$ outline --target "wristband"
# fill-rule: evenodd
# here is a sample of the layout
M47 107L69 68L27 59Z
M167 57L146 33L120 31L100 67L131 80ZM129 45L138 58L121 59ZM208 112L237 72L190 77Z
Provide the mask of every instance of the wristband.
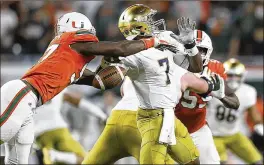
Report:
M205 98L206 96L207 98L208 94L212 92L214 88L214 84L207 78L203 76L204 77L199 77L205 80L208 84L208 91L206 93L200 94L199 93L200 96Z
M194 40L192 43L188 44L184 44L185 49L193 49L191 48L195 47L196 44Z
M189 56L194 56L198 54L199 52L198 48L195 46L193 48L189 49L185 49L185 50Z
M143 42L145 46L145 50L151 48L152 46L153 48L155 44L155 40L152 36L151 38L143 39L140 40L143 41Z

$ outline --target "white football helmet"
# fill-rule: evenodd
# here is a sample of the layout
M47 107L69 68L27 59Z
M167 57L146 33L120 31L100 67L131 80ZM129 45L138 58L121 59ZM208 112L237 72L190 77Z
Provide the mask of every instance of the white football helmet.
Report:
M55 28L55 31L56 35L59 35L65 32L71 32L76 31L82 29L88 30L89 31L94 35L96 34L96 30L95 29L92 25L89 19L84 15L80 13L76 12L73 12L65 14L58 19L57 24Z
M210 57L212 53L213 49L212 44L212 42L209 36L203 31L199 30L195 30L194 32L194 36L196 43L196 45L199 50L202 54L201 54L203 61L203 65L207 65L210 59Z

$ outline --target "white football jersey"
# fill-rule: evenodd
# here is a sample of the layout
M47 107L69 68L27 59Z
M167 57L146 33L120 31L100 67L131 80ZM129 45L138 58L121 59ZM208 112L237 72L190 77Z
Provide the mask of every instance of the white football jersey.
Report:
M235 93L237 96L240 102L240 106L237 110L233 109L226 108L222 103L222 102L215 98L214 98L208 103L207 114L207 120L210 127L214 136L227 136L232 135L240 131L240 125L245 118L244 117L244 113L247 109L256 104L257 94L256 89L253 87L247 84L243 83Z
M35 132L35 136L37 136L44 132L49 131L54 129L63 128L67 128L67 125L62 116L60 111L63 103L63 95L67 89L65 89L56 96L51 100L36 109L36 114L32 117L34 117L34 121L35 125L34 126Z
M122 85L123 91L123 96L122 98L113 109L114 110L126 110L137 111L137 110L139 106L139 102L133 85L129 77L127 75L124 80Z
M139 107L143 109L160 109L158 108L169 109L174 108L178 102L181 96L181 84L180 82L181 78L187 71L174 63L174 53L167 50L162 51L154 48L150 48L150 49L142 51L134 55L129 56L123 59L122 58L122 62L128 69L127 75L129 76L132 81L140 104Z

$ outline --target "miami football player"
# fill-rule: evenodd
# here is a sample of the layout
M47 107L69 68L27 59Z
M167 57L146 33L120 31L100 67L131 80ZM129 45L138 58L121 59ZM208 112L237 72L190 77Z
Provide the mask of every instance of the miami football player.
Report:
M187 128L195 144L198 148L200 152L200 160L201 164L220 164L220 159L215 146L214 143L211 131L206 122L206 105L209 100L196 93L189 90L186 90L183 95L179 103L175 109L175 114L177 118L181 120L181 121ZM210 57L213 50L212 43L210 38L205 32L200 30L196 30L195 33L196 44L201 53L202 51L203 64L205 69L209 69L210 71L220 75L223 79L227 79L226 78L225 70L222 63L218 61L214 60L210 60ZM216 97L225 103L227 107L231 107L237 109L239 105L239 102L235 94L228 89L224 91L219 91L218 94L220 96L214 96ZM215 92L212 93L215 94Z
M107 42L99 42L97 37L95 35L95 30L90 21L87 17L80 13L72 12L73 13L68 13L59 18L57 24L55 31L56 36L51 42L44 54L40 59L21 79L9 81L1 87L1 115L0 117L1 143L5 142L6 154L5 162L15 164L27 164L31 145L34 139L33 130L33 126L32 109L33 109L47 102L59 93L66 87L71 84L78 83L78 81L83 75L87 63L88 63L98 55L109 56L127 56L149 48L161 45L161 43L166 44L164 41L162 41L155 37L133 41Z
M116 159L132 155L139 159L141 164L165 164L167 160L167 146L168 152L177 162L185 164L197 160L198 153L186 129L179 120L174 119L173 114L173 108L177 100L169 96L175 92L180 95L181 83L183 88L193 86L190 83L195 81L199 87L198 91L207 92L208 88L206 81L200 79L176 65L173 60L174 54L167 50L153 49L149 51L143 51L129 58L122 59L122 63L129 68L128 73L138 97L141 107L138 111L138 125L142 139L140 157L138 156L139 150L134 145L138 144L139 140L133 137L139 135L136 131L136 124L129 124L135 121L135 112L130 110L118 110L114 111L108 121L105 129L93 148L86 157L83 164L103 164L107 162L113 163ZM127 39L136 39L140 37L145 37L149 35L153 35L153 32L145 31L149 25L154 25L154 22L147 22L149 17L153 15L154 10L144 5L137 4L129 7L122 14L120 18L121 23L119 27L121 31ZM180 33L182 40L191 40L191 45L184 43L188 50L189 48L190 55L197 55L198 51L192 39L194 24L188 19L181 18L179 22L185 27L180 30L186 34ZM170 121L170 133L176 134L177 143L170 143L166 137L160 136L160 130L164 130L164 128L161 129L164 112L166 117L168 113L172 113L169 119L163 121ZM121 134L122 130L128 132L134 132L137 134L130 134L130 137ZM133 144L124 144L124 140L133 139ZM137 29L137 34L133 36L130 34ZM176 129L174 133L174 120L176 120ZM109 146L117 150L108 151ZM131 22L135 22L134 26L130 26ZM158 54L165 57L163 58L157 57ZM153 126L152 128L147 128L149 124ZM101 152L108 153L102 156ZM128 125L123 130L121 127ZM124 83L130 81L126 79ZM113 129L117 131L112 132ZM196 80L191 80L193 78Z
M233 90L237 96L240 102L240 105L238 109L230 107L226 107L219 99L213 98L209 103L208 108L207 120L212 131L214 137L214 141L218 152L220 156L221 162L223 165L227 160L227 149L229 149L247 163L252 164L262 164L262 159L261 155L256 148L249 138L248 138L239 131L239 125L241 124L241 120L244 120L244 112L248 111L250 115L255 123L255 131L263 137L263 121L261 117L258 113L255 107L256 101L257 96L255 88L249 85L244 83L245 73L245 67L242 63L235 59L230 59L224 62L224 67L226 71L227 77L227 86Z

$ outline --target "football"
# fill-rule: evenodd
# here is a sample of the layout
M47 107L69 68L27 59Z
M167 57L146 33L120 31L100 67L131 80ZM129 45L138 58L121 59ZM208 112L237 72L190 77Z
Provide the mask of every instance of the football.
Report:
M94 79L93 80L93 87L94 87L98 89L104 90L113 88L119 85L123 80L126 73L126 69L122 67L118 66L109 66L101 70L96 74Z

